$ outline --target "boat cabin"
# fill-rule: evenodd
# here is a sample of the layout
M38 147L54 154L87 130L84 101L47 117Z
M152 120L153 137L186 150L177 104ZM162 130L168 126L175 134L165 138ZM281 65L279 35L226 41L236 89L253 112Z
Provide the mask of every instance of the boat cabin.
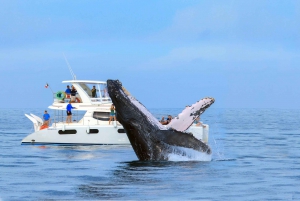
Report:
M70 80L61 82L66 84L65 86L66 88L57 92L53 94L54 96L54 103L67 103L71 100L71 103L81 103L95 105L107 103L111 103L111 99L110 98L107 90L107 86L106 82L102 81L79 80L78 80ZM76 94L67 94L66 91L68 85L70 90L75 87L76 91Z

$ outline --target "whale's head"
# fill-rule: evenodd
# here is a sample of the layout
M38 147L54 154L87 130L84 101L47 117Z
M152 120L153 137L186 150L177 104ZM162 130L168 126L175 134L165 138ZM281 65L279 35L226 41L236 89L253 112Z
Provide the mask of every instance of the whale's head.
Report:
M115 103L117 101L121 103L122 102L127 100L123 100L125 99L124 93L123 95L124 91L122 89L122 83L118 80L107 80L107 84L108 92L113 103Z
M150 133L156 130L159 130L159 126L160 128L165 129L151 113L124 88L119 80L107 80L107 84L108 92L112 101L115 106L116 112L116 117L118 121L122 124L125 130L131 144L139 158L151 158L148 150L149 150L152 145L149 140Z
M127 120L128 117L125 115L123 114L129 114L133 109L131 104L128 104L131 102L128 96L129 95L125 93L123 89L122 84L119 80L107 80L107 86L109 95L112 101L115 106L117 114L118 120L121 124L123 119L124 120L128 121Z
M115 106L117 114L117 118L120 123L122 124L135 123L136 121L140 122L137 124L140 124L141 119L146 119L150 121L143 121L144 125L148 123L151 123L152 125L161 129L165 129L164 128L154 116L147 110L143 104L142 104L137 100L123 87L121 82L118 80L107 80L107 82L108 92L112 101Z

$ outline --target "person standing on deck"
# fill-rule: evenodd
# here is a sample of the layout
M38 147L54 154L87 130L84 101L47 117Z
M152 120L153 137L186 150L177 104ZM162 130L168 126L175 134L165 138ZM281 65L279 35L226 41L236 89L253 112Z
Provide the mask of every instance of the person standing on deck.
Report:
M66 123L72 123L72 114L71 109L76 109L76 107L74 107L71 105L71 101L69 101L69 103L66 108L67 112L67 113Z
M67 89L65 91L66 98L68 98L69 99L71 94L71 90L69 86L70 85L67 85Z
M45 125L49 126L50 116L47 112L47 110L45 110L44 113L43 117L44 121L44 125Z
M113 104L112 104L110 108L110 112L111 110L110 115L109 124L110 126L110 122L112 121L113 118L115 122L116 121L115 110L115 108Z
M92 98L96 98L96 89L94 85L91 91L92 93Z
M72 86L71 95L71 101L74 102L75 102L76 96L77 91L74 86Z

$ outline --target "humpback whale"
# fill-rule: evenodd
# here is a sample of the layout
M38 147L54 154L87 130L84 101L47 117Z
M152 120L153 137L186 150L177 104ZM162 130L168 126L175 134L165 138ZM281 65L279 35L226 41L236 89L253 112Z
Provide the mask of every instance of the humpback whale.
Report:
M119 80L107 80L107 86L109 95L116 109L117 119L123 126L131 144L139 160L145 161L152 160L156 161L161 160L168 160L170 154L175 154L183 156L187 155L186 150L190 149L210 155L211 151L210 147L206 144L194 137L192 134L184 132L192 124L194 119L202 113L214 102L214 98L205 98L191 106L187 107L175 118L173 123L167 126L164 126L146 109L147 108L136 99L124 88Z

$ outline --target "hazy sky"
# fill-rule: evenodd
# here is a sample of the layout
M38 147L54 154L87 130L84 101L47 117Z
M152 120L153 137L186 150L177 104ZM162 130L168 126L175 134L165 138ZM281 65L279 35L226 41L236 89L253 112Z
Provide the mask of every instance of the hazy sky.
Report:
M46 107L53 102L51 90L43 88L47 81L54 91L65 90L65 86L61 81L72 79L63 55L65 54L78 79L102 80L111 79L119 79L128 90L148 108L181 108L207 96L214 97L216 101L213 108L300 108L300 1L278 0L265 0L190 1L186 0L122 1L83 0L78 1L46 0L6 1L0 0L0 76L1 108L35 108Z

